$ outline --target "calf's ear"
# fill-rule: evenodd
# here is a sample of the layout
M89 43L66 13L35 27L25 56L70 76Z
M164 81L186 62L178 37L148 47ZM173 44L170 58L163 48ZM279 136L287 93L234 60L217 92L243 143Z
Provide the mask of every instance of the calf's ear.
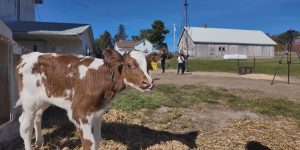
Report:
M104 51L103 49L104 60L109 63L114 64L121 64L123 62L122 57L122 55L120 53L113 49L105 49Z

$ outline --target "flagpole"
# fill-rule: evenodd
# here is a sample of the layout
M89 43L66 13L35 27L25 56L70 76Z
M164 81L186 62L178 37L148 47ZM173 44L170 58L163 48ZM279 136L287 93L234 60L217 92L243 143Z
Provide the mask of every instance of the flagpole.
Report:
M174 48L173 51L173 55L175 58L176 45L176 28L174 23L174 28L172 29L174 29L173 42L174 42L173 45L174 43L173 48Z

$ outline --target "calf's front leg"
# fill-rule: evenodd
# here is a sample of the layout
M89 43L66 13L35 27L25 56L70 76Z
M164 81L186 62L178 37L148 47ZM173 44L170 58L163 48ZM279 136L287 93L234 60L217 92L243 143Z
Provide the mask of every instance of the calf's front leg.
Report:
M88 121L83 123L81 122L79 126L79 131L82 144L82 149L85 150L97 150L100 140L101 136L101 132L100 119L95 117L88 119Z

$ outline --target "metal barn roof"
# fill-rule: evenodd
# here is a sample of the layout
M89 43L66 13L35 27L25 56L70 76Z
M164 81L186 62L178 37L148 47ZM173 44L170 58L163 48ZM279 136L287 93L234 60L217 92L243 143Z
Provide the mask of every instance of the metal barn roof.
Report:
M6 22L7 26L14 32L24 32L28 34L36 34L43 35L41 34L54 35L78 35L82 33L90 27L90 25L86 24L63 23L43 22L23 21L22 21L17 21L19 22Z
M194 27L190 27L188 28L184 28L187 30L188 34L195 43L209 43L230 44L240 44L259 45L278 45L272 39L267 36L264 32L256 30L250 30L230 29L214 28Z
M91 39L93 39L92 30L90 25L86 24L63 23L45 22L22 21L17 21L19 22L6 22L6 25L12 30L14 39L19 40L51 40L55 39L72 40L79 40L80 38L79 36L86 31L88 31L88 33Z

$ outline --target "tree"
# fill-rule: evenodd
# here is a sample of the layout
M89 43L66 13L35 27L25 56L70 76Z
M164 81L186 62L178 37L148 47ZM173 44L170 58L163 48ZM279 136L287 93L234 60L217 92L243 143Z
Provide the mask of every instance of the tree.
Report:
M122 24L120 24L118 28L118 32L117 33L114 37L114 40L115 42L121 40L126 40L127 39L127 35L125 30L125 26Z
M288 41L288 33L290 30L287 31L277 35L272 35L271 38L278 44L275 47L275 51L279 51L284 50ZM300 32L299 31L295 31L294 33L293 31L293 38L298 37L296 36L300 36Z
M140 36L135 35L130 38L135 41L140 41L141 40Z
M99 48L102 50L113 46L112 42L112 38L110 33L108 31L104 31L102 35L100 36L99 43Z
M169 32L169 30L165 28L164 22L161 21L161 20L157 20L152 23L152 30L151 35L149 40L159 49L165 47L167 47L167 44L165 43L164 42L166 34L170 33Z
M167 44L165 43L164 42L166 34L170 33L169 32L168 28L167 30L166 28L163 21L159 20L155 20L151 25L152 28L150 29L146 29L140 30L140 35L138 36L132 36L132 40L140 40L145 38L152 42L157 49L166 48L167 48Z
M94 50L96 50L92 53L98 57L101 57L102 50L113 46L112 41L112 39L111 35L108 31L104 31L102 35L100 35L100 38L95 39L94 44Z

